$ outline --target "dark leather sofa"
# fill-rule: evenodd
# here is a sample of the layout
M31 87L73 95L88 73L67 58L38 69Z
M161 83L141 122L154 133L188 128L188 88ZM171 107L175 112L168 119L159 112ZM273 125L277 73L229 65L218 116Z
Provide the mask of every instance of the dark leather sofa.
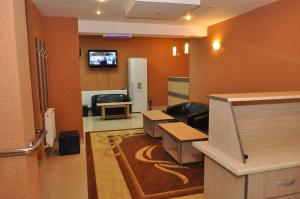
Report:
M207 134L208 134L209 124L209 113L202 115L194 118L192 126L193 127Z
M199 130L207 133L208 131L209 112L209 108L208 105L203 104L195 102L185 102L187 103L183 103L176 105L168 107L166 111L165 112L169 115L173 116L177 121L180 121L185 123L190 126Z
M98 94L100 95L96 95L92 96L91 100L92 104L92 115L95 116L101 116L101 114L100 107L97 107L97 103L104 103L123 102L129 102L130 100L127 95L121 94ZM108 111L107 114L114 115L123 114L124 109L122 108L111 108L106 111Z

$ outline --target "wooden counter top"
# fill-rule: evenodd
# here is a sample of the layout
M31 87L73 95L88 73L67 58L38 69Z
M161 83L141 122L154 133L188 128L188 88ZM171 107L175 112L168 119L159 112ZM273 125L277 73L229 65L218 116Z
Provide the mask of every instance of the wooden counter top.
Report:
M205 134L191 127L184 123L180 122L175 122L173 123L165 123L159 124L160 127L169 133L173 136L178 140L184 142L184 141L201 140L207 140L208 138L209 137Z
M223 101L232 102L239 102L258 101L277 100L299 99L300 99L300 91L291 91L289 92L271 92L251 93L245 93L225 94L213 94L209 95L209 98Z
M249 158L247 159L245 164L238 161L214 147L209 145L208 141L196 142L193 143L193 146L200 150L204 154L218 163L233 173L238 176L246 175L256 173L289 168L300 166L300 147L299 140L291 141L291 145L287 146L280 146L277 148L270 150L267 149L264 151L253 152L248 154Z
M150 111L142 112L143 115L151 120L155 121L158 120L169 120L174 119L173 117L166 114L161 111L157 110L154 110Z

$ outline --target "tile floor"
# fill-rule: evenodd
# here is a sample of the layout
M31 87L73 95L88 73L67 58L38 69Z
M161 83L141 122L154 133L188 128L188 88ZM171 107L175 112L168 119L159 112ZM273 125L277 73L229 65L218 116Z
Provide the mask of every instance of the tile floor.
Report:
M39 162L39 171L41 191L41 199L88 199L87 179L86 164L85 145L83 142L81 145L81 153L77 155L60 156L56 154L50 156Z
M81 153L79 155L59 156L55 153L47 158L39 162L40 185L41 187L41 199L88 199L87 179L86 164L85 143L82 139L81 149ZM142 121L142 114L138 113L133 113L130 119L110 120L103 120L99 117L89 117L83 118L84 132L103 131L115 130L119 129L142 128L143 124Z
M125 129L138 128L142 128L143 126L143 121L142 114L140 113L132 113L130 118L126 119L106 120L102 120L101 117L84 117L83 119L84 131L86 132L105 131L114 130Z

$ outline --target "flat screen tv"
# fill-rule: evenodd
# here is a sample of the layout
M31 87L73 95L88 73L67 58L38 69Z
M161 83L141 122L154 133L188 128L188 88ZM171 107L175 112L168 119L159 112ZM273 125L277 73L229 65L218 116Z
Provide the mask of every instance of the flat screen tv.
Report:
M101 69L105 69L116 68L117 66L117 51L115 50L88 50L88 63L90 68Z

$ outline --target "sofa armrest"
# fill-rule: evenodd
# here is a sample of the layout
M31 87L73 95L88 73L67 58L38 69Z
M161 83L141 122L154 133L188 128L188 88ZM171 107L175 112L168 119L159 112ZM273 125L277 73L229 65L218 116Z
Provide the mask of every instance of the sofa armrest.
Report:
M129 96L127 95L125 95L125 102L130 102L131 100Z
M194 118L193 123L193 127L205 132L208 132L209 122L209 114L207 113L208 114L204 114L200 116Z
M181 113L182 113L183 109L182 111L184 105L186 104L184 103L180 103L182 104L179 104L167 107L167 113L172 115L175 114L175 115Z
M91 102L92 108L95 108L96 104L96 100L98 96L99 95L95 95L91 97Z
M205 120L203 119L208 119L209 117L209 113L205 113L207 114L204 114L200 116L198 116L194 118L195 122Z
M207 112L203 112L205 113L201 112L199 113L195 113L187 115L187 124L189 125L193 125L194 119L200 117L198 118L203 117L208 117L209 113Z

